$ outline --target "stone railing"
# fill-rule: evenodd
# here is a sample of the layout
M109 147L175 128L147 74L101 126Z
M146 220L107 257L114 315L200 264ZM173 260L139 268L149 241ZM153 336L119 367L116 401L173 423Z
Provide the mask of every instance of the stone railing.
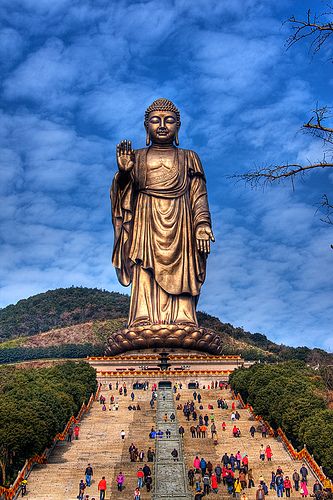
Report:
M274 436L277 434L280 438L285 447L286 450L290 456L294 460L298 460L305 461L308 465L315 477L322 483L327 478L322 469L313 457L306 448L305 444L303 449L299 451L295 449L281 428L279 427L276 432L276 434L274 430L267 421L265 421L262 417L255 414L253 409L251 405L245 404L240 394L233 393L233 398L238 400L242 407L248 409L256 420L263 422L268 430L270 435ZM333 484L331 480L331 486L333 490Z
M28 477L35 464L45 464L58 441L64 441L71 426L76 423L79 423L84 415L89 411L94 400L98 400L101 388L100 384L95 395L92 393L87 403L83 403L77 416L71 416L62 432L57 434L53 439L52 444L50 448L46 448L42 454L34 456L26 460L25 464L17 476L12 486L8 488L0 485L0 500L12 500L16 498L21 488L22 480Z
M97 375L100 377L144 377L153 376L159 378L163 378L164 374L161 370L131 370L127 368L111 371L97 370ZM168 373L168 377L179 377L177 378L185 377L206 376L213 377L223 375L228 376L233 372L230 370L169 370Z

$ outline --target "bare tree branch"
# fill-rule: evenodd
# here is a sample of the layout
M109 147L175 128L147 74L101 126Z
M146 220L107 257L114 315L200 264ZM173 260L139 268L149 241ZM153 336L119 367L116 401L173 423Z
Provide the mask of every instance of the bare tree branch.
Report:
M296 175L302 175L308 171L314 169L333 168L333 163L329 163L324 160L322 162L306 165L304 166L300 164L289 164L265 167L252 172L248 172L243 174L237 174L227 177L231 179L243 180L253 188L261 186L265 186L276 181L278 182L287 178L291 178L292 182Z
M330 225L333 225L333 206L328 197L325 193L321 200L320 205L318 209L324 216L324 218L321 218L321 221Z
M326 107L316 108L313 112L313 114L309 121L302 126L302 129L307 132L309 132L314 136L323 140L325 144L329 144L333 146L333 128L324 125L324 121L331 119L332 121L332 115L331 108L324 106Z
M288 22L291 23L293 32L288 38L286 44L287 48L289 48L299 41L306 38L311 37L313 38L310 45L311 50L313 53L317 53L323 45L333 33L333 22L321 22L321 18L325 16L329 16L333 14L333 10L332 6L329 6L329 11L318 16L316 14L312 15L310 10L308 10L306 20L301 20L297 19L293 16L288 19Z

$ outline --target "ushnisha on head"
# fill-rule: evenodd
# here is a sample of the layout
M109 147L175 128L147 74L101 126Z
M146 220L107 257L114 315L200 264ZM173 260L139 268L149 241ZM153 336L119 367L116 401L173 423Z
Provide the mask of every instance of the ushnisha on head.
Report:
M146 145L148 146L150 142L163 145L172 144L179 145L178 135L178 131L181 125L180 117L180 113L177 107L170 100L163 98L159 98L150 105L145 112L144 125L146 129Z

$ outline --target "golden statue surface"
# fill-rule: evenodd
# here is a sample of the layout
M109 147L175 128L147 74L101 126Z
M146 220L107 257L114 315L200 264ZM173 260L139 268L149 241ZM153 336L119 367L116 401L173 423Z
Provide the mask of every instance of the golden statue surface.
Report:
M134 150L130 140L123 140L117 146L116 153L118 168L111 187L112 220L114 228L114 245L112 261L120 283L125 286L132 285L128 327L110 339L108 351L114 353L136 348L155 347L182 347L217 352L218 339L212 332L199 328L196 315L196 307L202 285L205 279L207 257L210 251L210 242L214 240L208 203L205 175L198 155L192 151L179 148L178 134L180 126L180 113L174 104L166 99L156 99L145 112L146 148Z

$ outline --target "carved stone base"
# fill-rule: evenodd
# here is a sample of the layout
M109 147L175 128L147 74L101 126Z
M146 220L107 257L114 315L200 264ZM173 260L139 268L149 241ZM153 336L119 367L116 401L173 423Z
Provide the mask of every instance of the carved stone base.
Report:
M145 325L128 328L114 332L108 340L105 355L114 355L133 350L142 349L161 348L165 349L172 348L180 348L188 350L194 350L207 352L211 354L221 354L222 348L222 342L220 336L214 331L203 328L180 324L162 325Z

